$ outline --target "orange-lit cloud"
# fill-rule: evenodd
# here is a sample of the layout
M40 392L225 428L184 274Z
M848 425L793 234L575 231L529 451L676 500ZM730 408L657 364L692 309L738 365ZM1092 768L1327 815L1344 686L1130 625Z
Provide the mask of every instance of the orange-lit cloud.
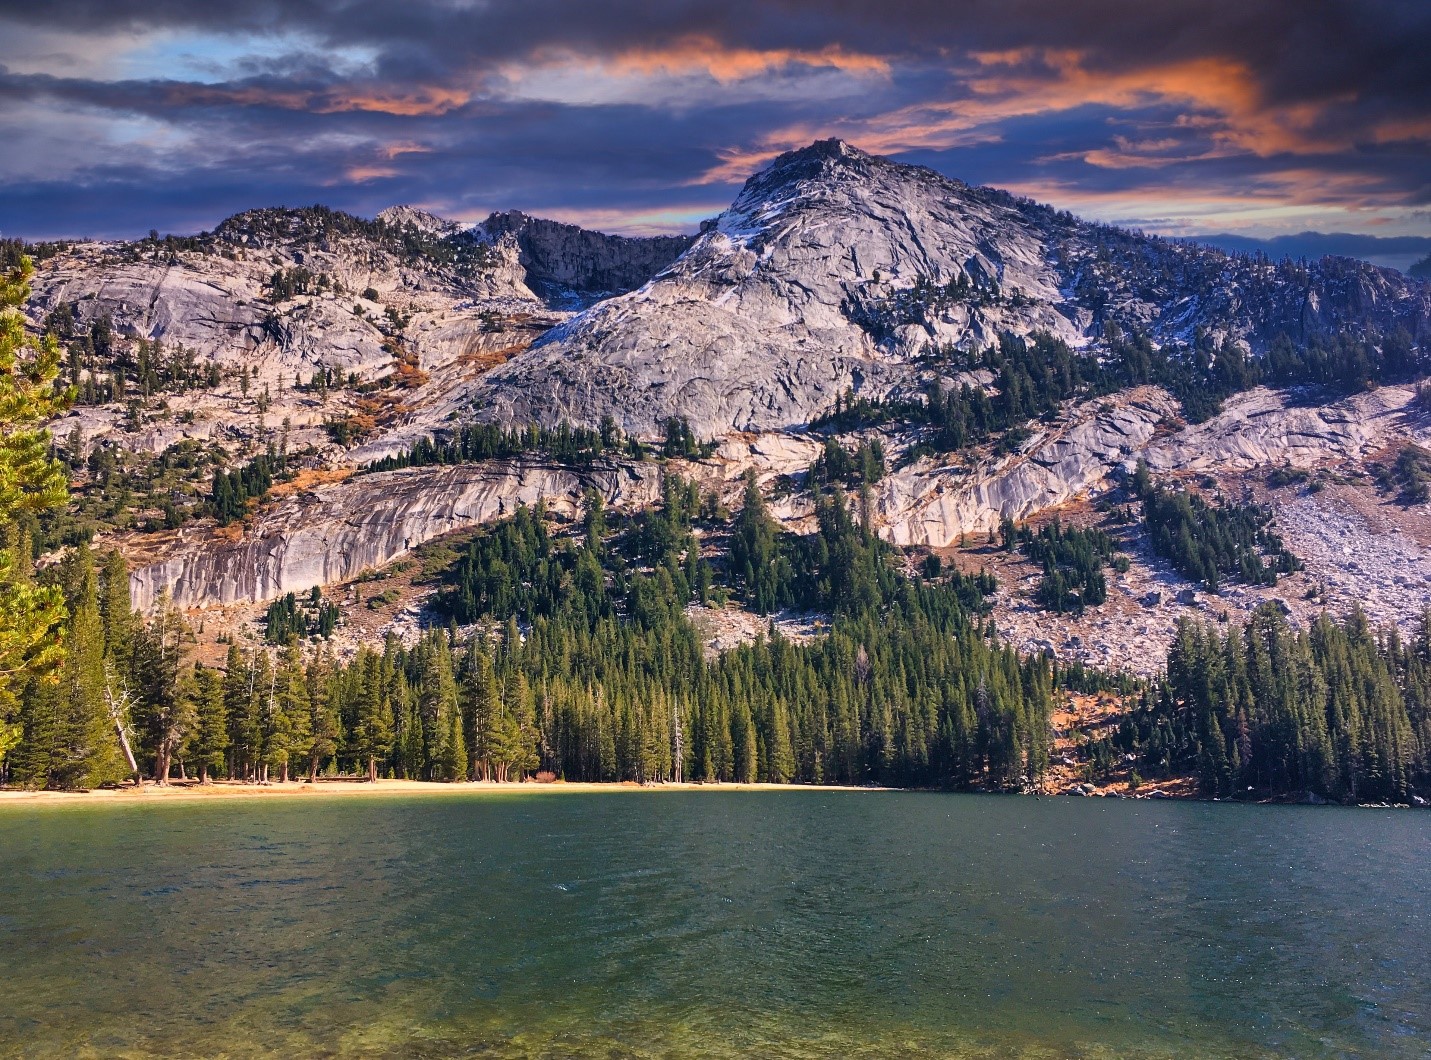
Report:
M441 116L465 105L473 97L470 91L436 85L388 89L369 86L338 86L316 90L275 88L265 85L212 85L180 82L165 85L164 96L167 103L174 106L253 106L325 114L352 112L378 113L399 116Z
M349 167L344 171L342 179L347 182L360 183L373 180L396 177L400 175L401 171L393 167L357 165ZM335 181L331 183L339 183Z
M840 135L875 153L895 153L919 149L942 149L998 139L994 127L1006 120L1063 112L1090 105L1133 111L1157 104L1188 108L1176 124L1206 141L1202 147L1178 155L1176 140L1137 142L1116 138L1112 147L1089 148L1075 156L1099 168L1161 167L1173 163L1244 154L1266 157L1283 154L1309 154L1344 150L1357 138L1378 142L1431 139L1431 121L1403 120L1339 135L1322 128L1328 109L1354 101L1348 93L1315 102L1268 103L1253 72L1244 64L1228 58L1210 57L1112 71L1094 68L1085 54L1073 50L1021 49L973 54L973 65L962 71L966 96L956 100L919 102L867 117L788 127L766 135L757 144L722 152L720 163L701 176L699 182L728 182L784 151L823 136Z
M381 152L384 158L391 159L408 154L422 154L431 153L432 149L430 146L413 142L398 142L385 145Z
M1261 155L1329 150L1341 146L1316 132L1317 122L1328 106L1351 98L1277 105L1267 103L1253 71L1241 61L1213 56L1165 64L1110 71L1091 67L1085 53L1069 50L1027 49L1014 52L974 54L979 70L966 81L975 98L948 104L951 118L957 121L990 121L1070 110L1080 106L1097 105L1132 110L1152 104L1184 106L1222 120L1211 132L1212 138L1227 146Z
M889 60L833 46L812 50L785 48L763 49L727 46L709 35L687 35L667 44L633 47L605 56L580 53L567 48L544 48L536 50L527 61L506 66L507 75L516 81L530 68L583 68L591 72L619 78L676 77L702 73L723 84L742 81L795 66L832 69L858 76L889 76Z
M318 113L334 113L348 111L360 111L410 117L421 116L440 116L462 107L472 99L472 93L462 89L433 85L401 89L356 91L349 94L340 90L318 100L313 109Z
M722 83L745 79L795 65L832 68L849 74L887 76L891 70L888 61L882 58L848 51L836 45L817 50L781 49L756 49L725 46L709 36L687 36L665 47L632 49L619 53L602 65L619 75L653 76L660 74L678 75L700 70Z

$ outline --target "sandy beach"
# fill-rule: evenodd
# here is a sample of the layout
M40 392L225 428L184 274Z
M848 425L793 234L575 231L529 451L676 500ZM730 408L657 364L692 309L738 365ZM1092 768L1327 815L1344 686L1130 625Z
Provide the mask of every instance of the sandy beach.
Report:
M202 785L196 782L172 782L164 787L151 784L76 792L0 789L0 808L33 805L59 805L123 804L294 797L368 797L396 795L449 797L479 794L596 793L696 791L736 792L743 791L887 791L896 789L872 787L820 786L756 783L667 783L644 785L634 783L552 782L500 783L490 782L446 783L388 779L370 782L321 778L314 784L305 780L259 785L221 780Z

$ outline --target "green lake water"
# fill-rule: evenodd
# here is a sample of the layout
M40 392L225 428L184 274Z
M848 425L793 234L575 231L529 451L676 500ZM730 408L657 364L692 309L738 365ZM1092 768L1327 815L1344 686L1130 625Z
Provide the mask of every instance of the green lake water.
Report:
M640 792L302 798L160 805L4 807L0 817L0 1056L69 1056L1128 1057L1425 1057L1431 1054L1431 814L1405 811L796 790L787 792Z

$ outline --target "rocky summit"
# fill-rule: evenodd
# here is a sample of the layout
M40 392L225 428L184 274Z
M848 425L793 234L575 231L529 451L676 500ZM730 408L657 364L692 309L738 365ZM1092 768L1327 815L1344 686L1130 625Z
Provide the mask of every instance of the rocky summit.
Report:
M674 263L638 290L601 302L543 336L531 350L488 378L485 396L502 417L592 423L609 414L627 430L652 434L668 416L685 416L699 435L798 428L828 409L843 391L880 397L917 383L919 354L940 346L986 346L1001 336L1048 332L1076 347L1096 350L1110 328L1142 330L1156 342L1191 342L1200 332L1237 339L1259 353L1280 333L1300 339L1347 330L1388 332L1399 325L1422 337L1431 329L1431 301L1424 286L1388 270L1340 258L1313 263L1269 262L1089 224L1036 203L866 154L837 139L780 156L748 181L739 196Z
M147 607L164 598L211 615L209 636L252 635L267 600L320 587L360 599L356 587L412 565L414 551L538 503L556 520L575 520L592 490L621 512L659 500L664 462L720 503L737 505L749 471L788 530L812 527L816 462L877 452L878 473L823 480L861 494L861 516L915 566L932 556L960 568L995 568L997 616L1024 649L1145 670L1157 666L1179 616L1237 613L1279 594L1300 622L1328 601L1351 606L1361 570L1375 618L1408 627L1431 598L1431 528L1422 492L1406 485L1431 422L1413 379L1424 373L1431 336L1431 285L1351 259L1271 261L1085 222L1065 212L826 140L776 158L694 236L618 237L509 211L469 225L400 205L367 220L321 207L252 209L196 236L42 245L29 320L60 339L81 402L51 427L72 468L80 515L66 533L119 547L131 561L136 602ZM1135 520L1127 483L1141 462L1167 488L1191 490L1215 504L1264 506L1304 563L1282 586L1207 592L1178 571ZM1077 526L1115 525L1125 563L1105 605L1051 617L1033 598L1037 572L989 540L1010 522L1038 525L1056 516ZM366 596L380 629L421 626L433 584L418 579L393 598ZM265 460L281 471L223 517L213 481ZM581 427L601 431L597 452L571 459ZM1331 548L1312 531L1322 518L1348 543ZM1367 565L1379 549L1412 575Z

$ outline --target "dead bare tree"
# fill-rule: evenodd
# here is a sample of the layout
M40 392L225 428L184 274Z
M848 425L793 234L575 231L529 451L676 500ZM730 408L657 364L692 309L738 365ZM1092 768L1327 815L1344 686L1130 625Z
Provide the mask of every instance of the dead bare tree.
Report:
M115 682L109 663L105 663L105 697L107 710L116 731L121 748L134 780L136 786L143 786L143 778L134 755L127 728L127 717L131 699L128 688L121 688L119 696L115 695Z

